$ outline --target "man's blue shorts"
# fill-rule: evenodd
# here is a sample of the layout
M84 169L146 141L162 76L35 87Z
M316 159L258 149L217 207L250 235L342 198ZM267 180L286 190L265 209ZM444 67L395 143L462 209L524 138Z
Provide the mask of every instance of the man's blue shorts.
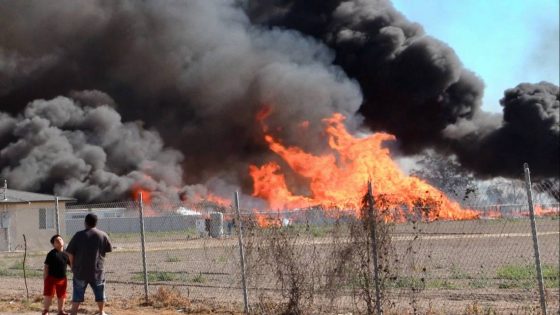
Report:
M90 282L74 278L73 279L73 287L72 302L83 302L86 288L88 283L92 289L94 293L96 302L104 302L106 298L105 293L105 280L98 283L94 282Z

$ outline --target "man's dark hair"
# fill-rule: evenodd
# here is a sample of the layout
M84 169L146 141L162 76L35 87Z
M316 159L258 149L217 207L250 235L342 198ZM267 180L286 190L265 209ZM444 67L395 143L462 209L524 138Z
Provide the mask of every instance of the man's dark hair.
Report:
M54 244L54 242L57 237L62 237L61 235L57 234L55 234L55 235L51 237L50 242L53 246Z
M96 227L98 219L97 215L92 213L88 213L85 218L85 222L86 226L91 228Z

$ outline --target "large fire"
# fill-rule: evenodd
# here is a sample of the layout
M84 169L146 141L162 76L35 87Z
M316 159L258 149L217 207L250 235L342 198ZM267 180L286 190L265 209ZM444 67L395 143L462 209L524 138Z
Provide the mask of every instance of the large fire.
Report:
M270 150L277 154L291 171L304 179L308 186L309 195L298 195L290 189L285 173L279 163L272 161L260 166L250 165L249 172L253 180L253 196L265 200L268 205L267 210L259 212L254 208L254 219L260 227L283 225L281 213L291 212L290 210L319 208L328 216L338 217L342 213L349 213L359 217L368 181L373 181L373 193L376 207L382 214L385 220L405 221L411 218L430 220L457 220L502 217L501 209L487 209L482 212L463 208L456 202L449 199L440 191L419 178L408 176L402 171L391 157L389 149L383 144L395 140L395 136L385 133L377 133L362 137L352 136L344 126L345 117L338 113L324 119L326 139L329 149L325 154L311 154L296 146L286 146L272 134L265 122L271 111L267 106L257 116L264 134L264 139ZM231 207L233 201L213 194L204 188L200 193L191 193L180 201L194 210L199 205L212 204L226 208ZM139 201L140 191L149 216L152 209L152 192L139 184L133 187L133 198ZM558 215L558 210L554 208L544 208L537 205L535 211L536 215ZM310 124L309 120L297 124L302 130L306 130ZM157 208L174 206L159 202Z
M418 178L406 176L391 158L389 149L383 146L384 142L396 140L394 136L384 133L376 133L360 139L349 134L344 125L345 116L337 113L325 119L327 139L331 152L321 155L315 155L305 152L300 147L288 147L269 133L264 121L271 111L265 110L256 116L263 126L264 138L270 149L283 159L288 166L298 175L309 180L309 196L296 195L290 191L280 165L275 162L269 162L261 166L251 165L249 170L254 182L253 196L266 200L271 209L293 209L320 206L328 208L349 209L359 215L360 203L366 191L366 183L371 179L374 183L374 191L377 206L391 212L391 218L401 221L419 209L425 209L419 213L428 220L443 219L472 219L478 217L478 212L462 209L459 204L449 199L440 191Z

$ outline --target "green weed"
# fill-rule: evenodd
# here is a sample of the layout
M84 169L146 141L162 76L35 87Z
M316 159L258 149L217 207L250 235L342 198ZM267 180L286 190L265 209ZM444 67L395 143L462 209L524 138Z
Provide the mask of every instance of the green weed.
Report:
M148 277L147 275L148 282L159 282L172 281L177 279L178 278L176 274L169 272L148 272ZM144 277L143 273L137 273L133 276L133 280L138 281L143 281Z
M208 280L201 274L199 274L197 275L192 278L192 282L197 283L204 283Z
M178 262L181 260L178 257L174 256L170 256L168 255L165 261L166 262Z
M496 273L497 274L497 278L503 280L499 285L500 288L528 288L533 287L536 283L536 270L534 265L506 265L499 268ZM552 288L556 288L560 287L560 271L558 267L559 266L545 265L542 268L543 278L545 287Z

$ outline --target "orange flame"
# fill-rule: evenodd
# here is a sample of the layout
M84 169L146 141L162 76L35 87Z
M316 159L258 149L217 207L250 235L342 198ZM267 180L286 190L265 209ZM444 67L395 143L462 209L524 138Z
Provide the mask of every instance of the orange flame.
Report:
M547 208L542 205L535 205L534 208L534 214L537 216L558 216L560 213L560 209L552 207L549 207ZM527 215L529 215L528 212Z
M256 120L261 124L261 128L262 128L264 132L268 132L268 127L265 123L264 125L264 120L269 117L272 111L272 109L270 106L266 105L261 108L261 109L256 115Z
M142 196L142 200L145 205L151 205L152 200L151 193L150 191L144 188L139 185L134 185L132 188L132 196L133 200L138 201L140 200L140 193Z
M231 200L226 199L216 195L209 193L208 193L206 197L207 200L215 203L219 205L224 207L228 207L231 206Z
M214 194L208 191L205 192L197 193L189 197L184 196L182 200L183 202L190 203L200 203L209 201L210 202L223 207L227 207L231 206L232 201L230 200Z
M135 184L132 188L132 196L133 200L139 202L140 200L140 193L142 196L142 202L144 206L143 208L145 217L146 216L152 216L156 215L156 213L152 207L152 191L149 190L143 187L139 184Z
M486 210L481 211L481 216L485 218L495 219L497 218L501 218L502 216L499 205L496 205L489 209L484 209Z
M278 219L273 217L268 216L265 214L254 213L255 220L256 222L259 227L279 227L280 223Z
M384 142L396 140L394 136L386 133L378 133L362 138L357 138L348 133L343 124L345 117L337 112L332 117L324 119L329 146L333 152L322 155L315 155L308 153L297 147L287 147L267 132L268 129L262 120L271 114L268 108L258 118L263 126L264 138L271 150L281 157L294 172L309 181L310 196L294 195L288 187L280 166L273 161L259 167L251 165L249 171L253 179L253 196L265 199L272 209L293 209L320 205L345 209L360 209L360 202L366 191L366 183L371 178L374 182L374 194L378 197L383 195L383 207L397 212L394 219L403 220L407 213L404 208L411 209L428 204L432 207L422 215L428 219L470 219L479 217L475 211L462 209L458 203L450 200L441 192L418 178L406 176L391 158L389 149L382 146Z

